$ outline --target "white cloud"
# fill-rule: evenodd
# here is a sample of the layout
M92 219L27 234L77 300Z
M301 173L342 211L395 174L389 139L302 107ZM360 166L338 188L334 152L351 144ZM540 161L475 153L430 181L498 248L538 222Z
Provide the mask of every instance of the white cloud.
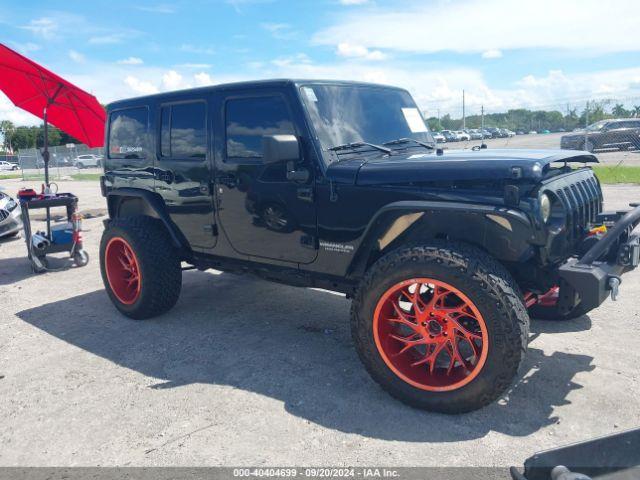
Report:
M184 83L183 78L176 70L170 70L162 76L162 82L164 89L169 90L174 90L182 88L188 88L189 85Z
M501 50L495 49L491 49L483 52L481 56L485 59L492 59L501 58L502 54Z
M143 64L143 60L141 58L137 57L130 56L130 57L120 60L116 63L123 65L139 65Z
M20 43L15 42L11 42L11 44L14 48L16 50L24 54L29 54L29 53L37 51L41 49L40 45L32 42Z
M279 57L271 61L272 64L278 67L285 67L290 65L301 64L311 64L311 59L305 53L299 53L294 55L288 56ZM257 62L261 64L263 62Z
M59 24L54 18L48 17L40 17L42 18L32 19L29 24L21 27L23 29L27 30L31 32L35 35L40 37L46 40L50 40L56 37L59 29Z
M539 0L535 2L519 2L516 8L511 0L467 0L456 2L445 2L442 8L435 8L431 2L412 2L405 8L387 7L344 14L336 18L335 24L316 33L312 39L315 44L336 46L344 42L365 47L419 53L446 51L480 53L491 50L504 50L531 48L589 50L596 53L640 50L640 37L637 33L640 16L637 0L610 0L605 9L600 0ZM500 21L496 21L496 12L499 12Z
M348 5L346 6L356 5L360 5L368 3L369 0L339 0L342 5Z
M338 44L336 51L337 56L353 58L360 58L368 60L383 60L387 58L385 54L378 50L371 50L361 45L356 45L344 42Z
M274 38L281 40L285 40L290 39L296 36L297 32L293 31L291 25L287 23L262 23L261 26L264 30L268 31Z
M18 126L27 125L29 126L42 124L42 122L39 118L19 108L14 106L12 102L0 91L0 120L8 120Z
M208 73L204 72L201 72L194 75L194 79L197 86L206 86L211 85L214 83L211 77Z
M73 50L69 50L68 54L70 59L75 62L78 63L84 63L86 59L84 55L72 49Z
M136 77L132 76L127 76L124 81L127 86L134 92L140 94L151 94L158 93L159 89L152 83L147 81L143 81Z
M108 45L122 43L126 39L126 35L123 33L112 33L108 34L92 36L88 41L90 44L99 45Z
M197 54L208 55L215 55L215 49L210 46L199 46L191 44L182 44L179 49L184 52Z
M170 14L175 12L175 8L171 5L167 4L156 4L158 5L138 6L134 7L138 10L151 13Z
M243 10L245 6L255 4L260 4L271 3L275 0L226 0L226 3L230 5L235 9L237 13L242 14L244 10Z
M207 63L182 63L184 64L180 64L176 65L177 68L194 69L209 69L213 66L212 65Z

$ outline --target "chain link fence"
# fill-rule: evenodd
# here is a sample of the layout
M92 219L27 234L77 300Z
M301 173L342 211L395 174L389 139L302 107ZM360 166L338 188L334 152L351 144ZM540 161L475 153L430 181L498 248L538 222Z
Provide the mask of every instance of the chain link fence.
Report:
M90 148L83 144L68 144L60 146L49 147L50 160L49 165L50 181L59 180L81 172L86 173L96 173L100 171L104 157L104 148ZM24 180L44 181L44 160L42 154L42 149L38 148L19 149L14 155L4 157L0 155L0 161L6 161L14 165L14 169L0 171L0 180L4 176L10 175L14 177L19 175Z
M459 107L460 115L438 115L439 109L436 104L423 113L441 148L469 148L484 143L490 148L519 148L585 150L596 153L602 163L640 165L640 97L596 100L509 109L496 112L481 105L467 105ZM442 110L447 107L451 112L451 105L443 105Z

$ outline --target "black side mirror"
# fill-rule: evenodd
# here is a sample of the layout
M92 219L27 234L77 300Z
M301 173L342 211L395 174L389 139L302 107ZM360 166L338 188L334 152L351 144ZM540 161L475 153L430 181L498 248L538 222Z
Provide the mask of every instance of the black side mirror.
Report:
M267 164L285 161L292 161L300 159L300 151L298 139L293 135L285 134L283 135L266 135L262 137L263 157L263 163Z
M288 161L286 167L286 176L287 180L299 183L306 183L310 177L310 172L305 168L296 168L295 161Z

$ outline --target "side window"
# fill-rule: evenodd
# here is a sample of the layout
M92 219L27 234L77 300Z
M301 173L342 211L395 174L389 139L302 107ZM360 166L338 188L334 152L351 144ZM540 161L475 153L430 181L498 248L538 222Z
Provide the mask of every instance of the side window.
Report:
M161 106L160 146L160 156L183 159L205 158L207 149L206 120L206 104L202 102L194 102Z
M237 162L245 162L254 163L259 162L262 157L262 139L263 135L286 134L296 134L285 100L279 96L232 99L227 101L225 111L226 145L226 159Z
M148 107L136 107L113 111L110 115L109 124L109 157L115 159L127 159L146 158L148 154Z

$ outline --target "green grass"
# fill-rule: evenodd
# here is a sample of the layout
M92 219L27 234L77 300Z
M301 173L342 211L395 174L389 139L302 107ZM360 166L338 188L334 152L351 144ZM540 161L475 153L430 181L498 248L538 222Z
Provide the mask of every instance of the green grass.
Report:
M640 167L636 166L594 166L593 169L600 182L604 184L616 184L621 183L636 184L640 184Z
M9 174L0 173L0 180L7 179L20 179L22 178L22 174L20 173L7 173Z
M80 181L98 181L100 177L103 174L97 173L76 173L71 175L71 179L73 180Z

